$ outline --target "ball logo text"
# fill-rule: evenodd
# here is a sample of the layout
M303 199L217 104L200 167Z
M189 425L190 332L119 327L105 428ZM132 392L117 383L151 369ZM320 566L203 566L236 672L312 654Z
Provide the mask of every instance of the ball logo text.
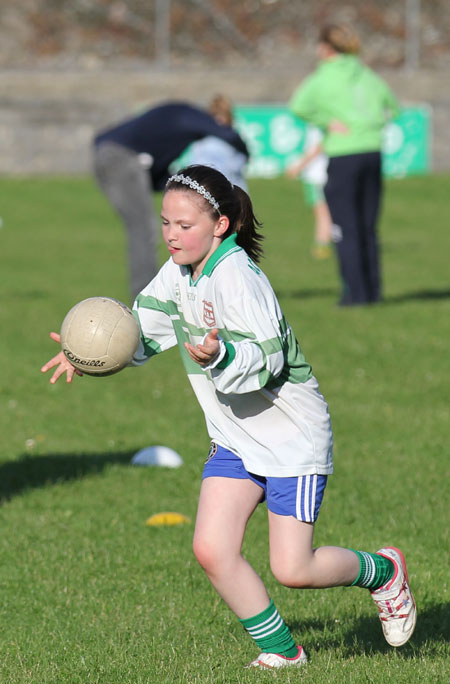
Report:
M75 355L69 350L66 347L63 351L67 358L72 362L76 364L83 365L91 367L102 367L105 365L105 361L95 360L96 359L91 360L81 359Z

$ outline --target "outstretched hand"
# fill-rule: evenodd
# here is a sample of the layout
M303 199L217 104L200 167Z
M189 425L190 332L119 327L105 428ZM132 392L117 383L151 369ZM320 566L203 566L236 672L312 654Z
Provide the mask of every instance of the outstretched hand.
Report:
M207 366L212 363L219 353L220 347L220 343L218 339L218 329L212 329L205 338L203 344L199 344L194 346L187 342L184 345L191 359L198 364L202 366Z
M51 359L41 368L41 372L46 372L52 368L57 367L50 379L50 383L53 384L58 380L60 376L66 373L66 379L68 383L72 382L73 376L76 374L82 377L83 373L74 367L67 358L62 350L58 354ZM51 331L50 336L55 342L60 343L60 334Z

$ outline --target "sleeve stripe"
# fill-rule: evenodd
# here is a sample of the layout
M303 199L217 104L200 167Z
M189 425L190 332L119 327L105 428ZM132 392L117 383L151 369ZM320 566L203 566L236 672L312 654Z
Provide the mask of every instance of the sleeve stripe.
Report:
M224 342L226 350L225 354L222 360L217 365L217 369L224 369L232 363L236 355L236 351L234 345L229 342Z

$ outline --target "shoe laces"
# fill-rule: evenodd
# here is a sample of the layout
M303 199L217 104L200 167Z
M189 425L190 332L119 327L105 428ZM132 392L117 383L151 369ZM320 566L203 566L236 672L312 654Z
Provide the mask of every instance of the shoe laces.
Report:
M380 613L380 619L384 620L401 619L407 617L409 610L405 613L401 611L402 608L407 609L412 602L408 592L408 587L405 579L403 581L398 591L382 598L378 598L374 597Z

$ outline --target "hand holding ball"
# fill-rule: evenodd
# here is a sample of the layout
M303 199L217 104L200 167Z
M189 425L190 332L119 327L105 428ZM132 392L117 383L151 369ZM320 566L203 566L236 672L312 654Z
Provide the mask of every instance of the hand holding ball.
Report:
M137 349L139 342L139 326L130 309L124 304L116 299L104 297L93 297L84 300L75 305L67 314L63 321L60 334L62 349L66 357L74 367L86 374L96 376L104 376L117 373L129 363Z

